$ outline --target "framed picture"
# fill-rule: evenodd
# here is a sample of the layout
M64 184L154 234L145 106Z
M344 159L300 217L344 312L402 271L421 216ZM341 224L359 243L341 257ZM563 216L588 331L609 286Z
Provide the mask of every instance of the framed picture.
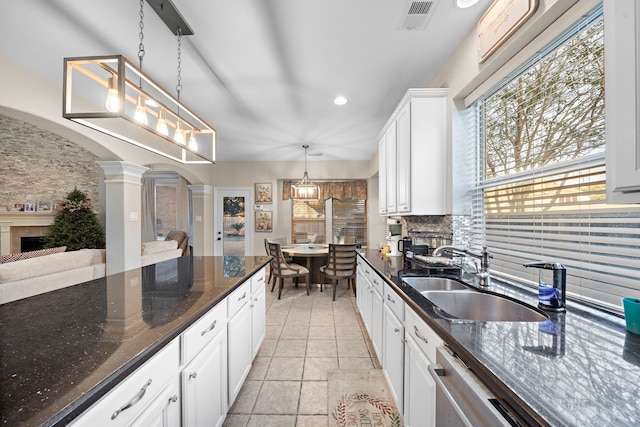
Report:
M255 232L273 232L273 211L255 211Z
M255 203L263 203L265 204L272 203L273 198L272 197L272 183L255 183L255 199L256 197Z
M51 212L52 210L53 202L48 200L39 200L37 203L37 211L42 212Z
M31 203L26 203L28 204L24 204L24 211L27 212L35 212L36 205Z

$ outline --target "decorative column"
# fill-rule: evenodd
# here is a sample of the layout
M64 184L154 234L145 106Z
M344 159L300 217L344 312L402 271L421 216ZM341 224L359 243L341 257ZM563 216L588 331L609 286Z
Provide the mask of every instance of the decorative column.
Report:
M212 187L207 185L190 185L192 196L193 218L192 225L193 223L193 253L197 256L214 256L213 216Z
M109 275L141 267L141 226L140 222L141 202L141 176L148 168L136 164L119 161L98 162L104 173L106 208L105 228L106 232L106 274Z

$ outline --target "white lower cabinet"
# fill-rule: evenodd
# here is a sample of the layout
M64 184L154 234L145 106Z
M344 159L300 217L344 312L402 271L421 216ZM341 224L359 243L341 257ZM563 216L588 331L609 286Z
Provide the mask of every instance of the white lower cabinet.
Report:
M400 412L402 412L403 404L403 387L404 377L403 373L404 357L404 326L386 303L384 306L384 329L383 352L383 362L382 360L383 371L392 395Z
M252 278L251 285L252 292L250 306L251 310L252 330L252 360L256 356L258 351L264 340L266 332L266 304L265 281L265 270L263 269Z
M215 336L189 364L182 370L183 416L183 427L218 427L224 422L228 405L227 398L227 339L226 328L221 328Z
M428 367L431 363L413 338L408 334L405 342L404 379L404 423L405 427L435 427L435 383L428 371Z
M252 337L252 326L251 309L249 304L245 304L234 316L229 319L228 326L228 399L229 406L231 406L238 394L250 370L253 358Z
M146 408L142 413L131 425L133 427L171 427L180 425L180 387L177 377L168 383Z

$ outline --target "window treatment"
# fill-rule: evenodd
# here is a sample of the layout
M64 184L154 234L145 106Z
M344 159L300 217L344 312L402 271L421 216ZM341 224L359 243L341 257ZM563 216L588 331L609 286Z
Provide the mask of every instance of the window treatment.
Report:
M148 242L156 240L156 231L155 226L156 222L155 209L155 180L152 178L147 178L143 177L141 181L142 183L141 196L141 236L142 242Z
M188 181L184 177L180 176L177 181L176 188L176 205L177 203L176 212L176 226L177 230L184 231L188 233L189 229L189 196Z
M353 198L365 200L367 199L367 180L355 180L353 181L313 181L313 183L318 185L320 189L319 193L321 201L331 198L342 200ZM291 184L296 184L300 181L285 180L283 183L283 189L282 200L287 200L291 199Z

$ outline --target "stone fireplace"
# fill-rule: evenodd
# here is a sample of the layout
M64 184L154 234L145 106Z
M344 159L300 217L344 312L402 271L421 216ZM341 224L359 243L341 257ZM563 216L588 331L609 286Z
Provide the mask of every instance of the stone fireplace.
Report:
M43 237L48 230L48 226L53 223L54 218L54 214L49 212L28 212L18 212L4 213L0 213L0 254L4 255L22 252L22 242L23 238L36 238Z

